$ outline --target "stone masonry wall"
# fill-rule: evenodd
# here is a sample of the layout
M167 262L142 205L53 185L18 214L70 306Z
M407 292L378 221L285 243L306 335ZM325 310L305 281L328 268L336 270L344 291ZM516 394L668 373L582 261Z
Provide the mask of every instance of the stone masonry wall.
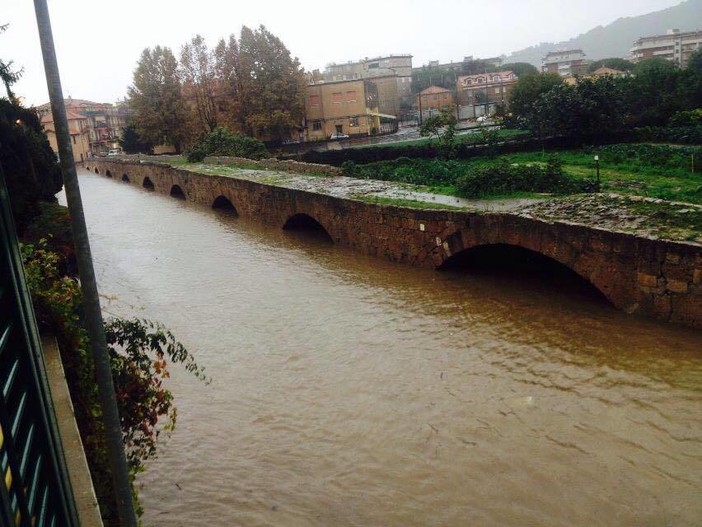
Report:
M282 228L288 219L297 214L305 214L317 220L327 231L335 243L365 254L413 266L438 268L450 257L470 248L490 244L510 244L535 251L562 263L589 281L605 295L614 306L629 312L702 329L702 247L697 245L648 239L564 222L552 222L511 214L484 213L456 211L422 210L374 204L286 188L235 178L199 174L158 163L96 160L87 164L89 169L119 180L126 174L130 183L142 187L146 176L152 181L155 191L169 195L173 186L178 184L188 200L209 206L220 196L227 198L241 216L254 218L266 224Z

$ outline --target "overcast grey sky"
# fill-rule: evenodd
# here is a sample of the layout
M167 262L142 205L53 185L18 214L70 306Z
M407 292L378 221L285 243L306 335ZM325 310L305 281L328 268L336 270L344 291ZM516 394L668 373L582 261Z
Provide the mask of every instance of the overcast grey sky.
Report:
M436 59L442 62L461 60L464 56L487 57L505 54L542 42L555 42L568 39L599 25L605 25L621 17L639 15L679 4L681 0L358 0L345 3L316 0L265 0L243 1L207 0L121 0L117 3L94 0L50 0L49 5L64 95L109 103L124 97L141 50L158 44L170 46L177 55L182 44L199 32L211 45L232 33L238 34L242 25L253 27L263 24L280 38L307 70L322 68L328 63L381 55L411 53L415 67ZM10 23L8 31L0 36L0 57L24 68L24 76L14 89L29 104L42 104L48 100L33 6L30 0L0 0L0 24Z

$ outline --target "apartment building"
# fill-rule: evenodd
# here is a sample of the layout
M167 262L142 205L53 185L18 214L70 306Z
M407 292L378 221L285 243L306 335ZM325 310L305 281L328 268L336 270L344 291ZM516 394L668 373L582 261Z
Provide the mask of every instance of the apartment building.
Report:
M369 80L358 79L345 81L323 82L307 86L305 103L306 111L306 141L320 141L328 139L333 135L346 135L350 136L371 135L380 132L380 114L378 110L379 95L377 85Z
M511 71L499 71L459 77L456 84L456 91L459 104L464 108L463 113L469 118L474 118L483 115L489 115L493 113L498 105L506 106L511 92L518 80L518 76Z
M90 151L90 135L87 117L83 115L67 110L67 117L72 151L75 163L81 163L87 160L91 156ZM51 113L41 115L41 123L45 131L51 147L54 153L59 153L54 121L53 117Z
M338 64L330 64L326 66L323 76L324 82L334 82L364 79L387 79L383 81L378 81L378 85L389 85L393 81L396 89L392 90L387 86L381 87L383 94L381 94L379 111L384 114L398 116L401 102L411 100L412 94L412 55L389 55L372 58L365 58L361 60Z
M114 105L109 103L101 103L80 99L69 98L64 99L67 115L82 116L87 123L89 147L89 154L95 156L106 155L109 150L119 147L118 143L130 112L126 102L120 102ZM42 122L45 116L51 115L50 102L35 108Z
M579 49L569 50L549 52L542 60L542 72L556 73L563 77L582 75L586 75L591 61L587 59L585 53Z
M702 49L702 30L686 32L682 32L678 29L669 29L665 35L661 35L638 38L631 49L631 61L637 63L648 58L659 57L663 58L676 64L681 67L686 67L690 55L695 51Z

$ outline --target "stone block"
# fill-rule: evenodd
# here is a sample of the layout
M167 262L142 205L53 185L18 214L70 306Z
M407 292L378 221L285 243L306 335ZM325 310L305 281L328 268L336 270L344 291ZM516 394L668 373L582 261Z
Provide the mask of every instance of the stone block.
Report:
M654 275L647 274L639 272L637 280L639 285L645 287L652 288L656 288L658 285L658 277Z
M680 262L680 255L676 253L668 252L665 259L667 263L674 264L679 264Z
M688 282L671 279L668 279L666 285L667 291L674 293L687 293L689 288Z
M698 284L702 283L702 269L694 269L693 274L693 282L694 284Z

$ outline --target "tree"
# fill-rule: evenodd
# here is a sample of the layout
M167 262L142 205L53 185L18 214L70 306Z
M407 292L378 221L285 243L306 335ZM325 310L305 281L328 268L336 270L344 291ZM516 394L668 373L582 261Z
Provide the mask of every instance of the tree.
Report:
M140 137L153 144L170 144L179 152L188 134L183 125L186 115L185 105L182 98L176 58L168 47L157 46L153 49L147 48L143 51L133 76L133 84L128 90L130 106L133 112L133 122Z
M562 78L557 74L549 73L541 73L534 75L528 75L519 79L510 94L509 106L519 126L530 130L540 138L547 134L550 129L550 120L545 108L541 104L541 96L547 93L552 89L563 84Z
M60 169L55 155L52 151L37 115L34 111L23 107L16 101L0 98L0 168L4 174L17 229L20 236L30 220L40 213L39 201L55 201L55 194L60 191L63 183Z
M455 136L457 121L456 116L450 108L442 108L439 113L425 119L420 128L420 135L424 137L429 136L429 137L436 136L438 139L438 146L441 158L446 160L454 158L456 154Z
M530 63L520 62L516 62L514 63L509 63L502 65L500 69L504 71L511 71L519 78L529 75L535 75L539 73L538 69Z
M598 60L590 64L588 69L589 73L594 73L598 68L604 67L625 72L630 72L634 69L635 65L634 63L626 59L613 57L614 58L607 58Z
M702 79L702 49L698 49L689 56L687 64L687 70L695 74L698 78Z
M635 111L631 125L636 126L664 126L672 115L681 110L691 109L689 101L688 87L683 80L689 73L679 69L671 62L659 57L642 60L634 69L630 83L628 99Z
M240 121L246 133L262 139L281 140L290 136L291 130L300 126L304 115L304 97L305 83L304 74L297 58L293 58L288 50L278 38L261 25L258 29L253 31L246 26L242 27L239 45L238 76Z
M214 51L210 51L202 36L197 35L182 47L180 67L183 85L182 90L186 100L191 108L194 107L199 127L201 133L209 133L218 127L218 116L216 100L217 81L215 55Z
M239 94L239 46L235 35L230 35L227 41L221 38L214 50L214 65L217 88L217 109L219 116L219 121L224 125L233 130L241 130L241 120L239 114L240 105L238 100Z
M8 99L12 102L15 102L15 96L10 87L17 82L21 77L24 69L16 70L13 69L13 61L8 61L6 62L2 59L0 59L0 77L5 87ZM0 34L7 30L8 24L0 25Z
M595 142L604 137L623 131L628 117L625 80L607 76L595 79L582 79L575 85L560 84L539 96L537 104L543 109L543 115L548 121L548 128L551 133L559 136L577 138L589 142Z
M153 144L147 141L142 140L133 125L128 124L123 130L122 136L119 141L120 146L127 154L146 153L150 153L153 149Z

